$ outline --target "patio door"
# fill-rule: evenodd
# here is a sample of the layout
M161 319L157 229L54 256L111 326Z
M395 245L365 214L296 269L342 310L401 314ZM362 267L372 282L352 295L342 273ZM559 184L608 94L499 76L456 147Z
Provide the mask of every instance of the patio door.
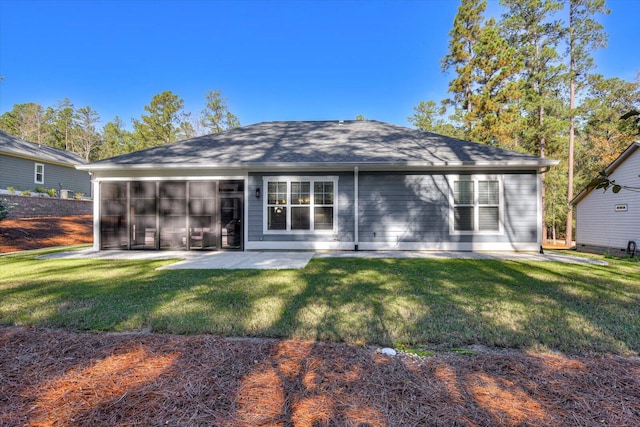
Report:
M243 181L221 181L219 184L219 193L220 199L219 208L220 246L221 249L234 250L242 250L243 248L243 185Z

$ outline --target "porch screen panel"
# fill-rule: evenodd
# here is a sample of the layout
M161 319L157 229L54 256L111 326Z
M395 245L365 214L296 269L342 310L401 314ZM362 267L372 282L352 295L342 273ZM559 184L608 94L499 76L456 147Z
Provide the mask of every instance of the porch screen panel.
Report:
M159 210L160 228L160 248L173 248L175 249L186 248L187 244L187 203L186 182L160 182Z
M121 182L104 182L100 184L100 223L101 249L115 249L126 248L128 244L127 232L128 234L127 213L128 202L127 197L127 183Z
M215 248L217 244L216 219L216 183L211 180L206 182L193 182L189 183L189 237L190 247L198 249Z
M131 233L131 249L156 249L158 236L157 229L157 186L156 182L144 181L146 182L131 182L130 187L130 207Z

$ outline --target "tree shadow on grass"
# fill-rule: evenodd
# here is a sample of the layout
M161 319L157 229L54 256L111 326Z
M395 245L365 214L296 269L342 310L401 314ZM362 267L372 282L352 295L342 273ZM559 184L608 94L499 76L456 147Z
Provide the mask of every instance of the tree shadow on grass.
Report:
M498 347L559 350L569 353L604 353L637 354L640 350L640 320L637 315L639 292L634 286L636 274L632 270L619 271L609 267L564 265L530 262L473 260L375 259L315 259L303 270L270 271L250 270L154 270L168 261L25 261L18 258L10 262L21 264L19 283L0 279L0 322L7 324L56 326L79 330L127 331L136 330L191 334L209 333L227 336L249 336L291 338L392 346L403 344L449 348L477 344Z

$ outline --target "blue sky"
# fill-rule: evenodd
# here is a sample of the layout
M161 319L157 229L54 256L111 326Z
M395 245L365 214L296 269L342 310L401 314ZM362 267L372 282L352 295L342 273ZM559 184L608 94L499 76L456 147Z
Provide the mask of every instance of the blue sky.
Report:
M185 109L196 114L204 107L206 91L219 89L227 99L231 111L245 124L276 120L354 119L359 113L368 118L408 126L407 118L421 100L440 100L447 96L447 85L452 75L441 74L440 61L447 51L448 36L459 2L455 0L391 1L260 1L78 0L56 1L30 0L0 0L0 96L0 114L10 110L15 103L35 102L48 107L67 97L78 107L89 105L99 112L103 124L119 115L128 126L132 117L139 118L154 94L170 89L185 100ZM607 76L635 80L640 72L640 52L636 27L640 9L640 0L608 0L612 14L601 18L609 37L609 47L596 53L597 71ZM497 0L489 0L488 14L499 15L501 11Z

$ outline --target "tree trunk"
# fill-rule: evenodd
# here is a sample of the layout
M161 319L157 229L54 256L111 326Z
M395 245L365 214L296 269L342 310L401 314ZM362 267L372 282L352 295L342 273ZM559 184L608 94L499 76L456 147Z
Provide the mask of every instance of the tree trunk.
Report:
M569 75L570 79L570 123L569 136L568 159L568 184L567 195L568 203L566 229L566 237L565 242L567 246L571 247L573 240L572 230L573 224L573 208L571 204L573 197L574 157L575 111L574 113L575 101L576 69L575 61L573 25L573 13L570 12L569 19L569 27L570 71Z

